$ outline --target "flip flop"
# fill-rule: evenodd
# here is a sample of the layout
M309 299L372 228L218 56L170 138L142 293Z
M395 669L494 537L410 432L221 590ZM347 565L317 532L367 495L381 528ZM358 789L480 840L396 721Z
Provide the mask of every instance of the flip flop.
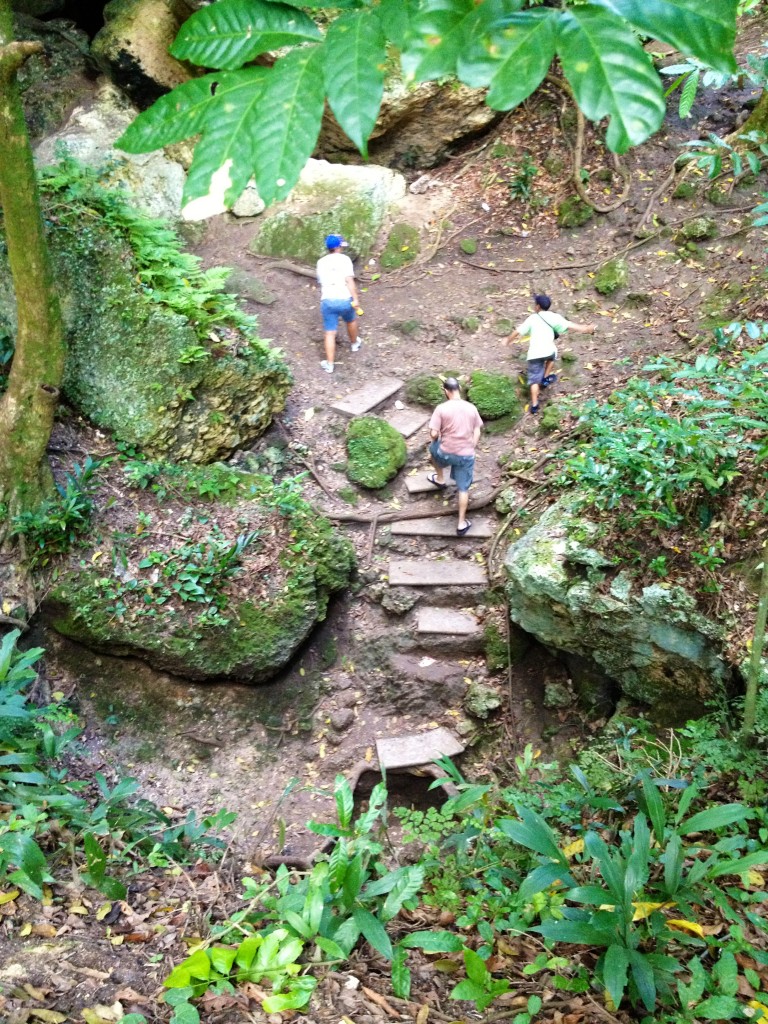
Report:
M456 530L458 536L463 536L471 529L472 523L471 521L467 520L465 526L461 528L457 527L457 532Z
M427 476L427 481L432 484L439 489L442 490L447 488L447 484L439 482L436 478L436 474L434 473Z

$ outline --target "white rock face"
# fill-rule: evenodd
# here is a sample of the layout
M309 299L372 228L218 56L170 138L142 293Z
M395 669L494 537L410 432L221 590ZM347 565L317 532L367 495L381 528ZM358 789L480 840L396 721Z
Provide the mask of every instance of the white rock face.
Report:
M115 149L114 143L133 120L138 112L113 85L105 83L97 92L91 105L76 108L64 128L43 140L34 151L37 164L43 167L57 162L59 150L92 167L101 168L114 162L106 177L106 184L125 187L132 195L139 210L149 216L176 221L180 219L181 200L186 174L181 164L171 159L161 150L146 154L130 155Z

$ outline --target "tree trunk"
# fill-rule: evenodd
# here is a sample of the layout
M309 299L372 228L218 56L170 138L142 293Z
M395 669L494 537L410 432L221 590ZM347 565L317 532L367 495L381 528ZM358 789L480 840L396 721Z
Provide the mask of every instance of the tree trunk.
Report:
M760 131L768 134L768 89L764 89L757 103L742 126L738 129L736 134L743 135L751 131Z
M763 546L763 563L757 612L750 659L747 672L747 680L741 736L746 745L754 742L754 733L756 721L757 701L766 633L766 624L768 620L768 546Z
M42 497L49 472L45 455L54 420L65 355L62 317L47 246L32 155L17 84L16 73L31 54L41 51L40 43L13 41L11 0L0 0L0 204L17 309L17 334L7 390L0 400L0 499L10 514L33 507Z

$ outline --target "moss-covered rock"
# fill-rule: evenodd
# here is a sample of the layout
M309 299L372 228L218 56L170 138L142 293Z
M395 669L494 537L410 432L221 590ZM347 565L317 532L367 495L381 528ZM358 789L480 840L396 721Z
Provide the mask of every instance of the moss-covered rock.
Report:
M696 189L694 185L686 181L682 181L677 185L672 194L673 198L678 199L688 199L693 197L696 193Z
M445 401L445 394L443 390L441 378L453 377L457 378L460 376L458 371L451 369L433 373L420 373L409 379L406 384L406 396L409 402L429 407L434 407Z
M460 241L460 250L467 255L473 255L477 253L478 245L477 240L473 238L465 238Z
M49 20L43 25L35 19L40 16L34 13L35 3L25 4L26 12L33 14L33 18L15 19L16 39L42 42L45 52L33 55L19 68L18 79L30 139L34 140L60 127L75 103L91 91L88 50L89 42L87 34L81 31L69 20ZM40 0L39 6L44 7L44 0Z
M557 215L557 224L562 228L576 228L582 226L594 217L594 208L577 196L572 196L565 199L560 205Z
M731 675L722 651L723 629L697 612L695 601L682 587L658 584L636 589L629 573L613 571L611 560L597 549L598 526L574 512L571 498L561 500L545 512L536 525L507 549L505 564L508 579L507 596L512 620L547 646L594 661L606 676L615 681L627 697L649 705L656 720L669 724L683 721L702 712L710 700L725 696Z
M103 558L85 560L62 572L46 599L43 611L48 622L61 634L102 652L139 657L157 668L195 680L234 679L248 683L265 682L283 669L325 614L330 595L346 586L355 567L353 546L298 496L272 490L271 481L255 488L253 500L239 505L235 514L218 515L216 505L204 505L212 522L230 524L201 539L197 519L188 527L177 525L183 537L172 547L151 549L162 542L149 535L137 535L126 543L125 534L102 536L98 542ZM241 557L239 572L222 578L211 569L238 539L233 534L245 524L257 531ZM182 597L188 586L193 597Z
M561 411L556 404L548 403L539 418L539 425L542 430L546 432L552 432L560 428L562 420L562 416Z
M596 291L603 295L609 295L627 285L629 274L629 268L626 260L622 258L616 258L608 261L601 266L595 276L593 283Z
M377 417L370 416L356 418L351 421L347 434L347 448L348 456L347 475L351 481L369 489L379 489L396 476L407 460L407 448L402 434L384 420Z
M477 408L483 420L495 420L510 415L520 415L522 410L515 379L505 375L484 371L472 371L467 397Z
M48 239L62 303L68 351L63 386L66 399L98 426L153 456L209 463L258 438L269 427L274 413L282 408L291 383L290 373L280 354L258 339L252 322L243 313L239 324L216 323L218 343L200 337L196 324L156 299L150 279L140 272L126 233L115 225L119 203L116 196L111 224L85 203L81 216L74 200L69 200L67 217L49 218ZM0 252L0 328L13 337L16 329L16 311L6 253ZM157 222L148 222L148 230L159 231Z
M697 217L685 223L677 234L675 240L681 244L690 241L697 242L706 240L715 237L717 233L717 223L713 218L705 217Z
M410 224L400 222L393 225L388 237L386 245L379 257L379 263L384 270L391 270L398 269L414 261L420 252L420 238L418 230Z
M341 233L349 244L351 252L361 256L368 256L385 219L393 207L405 194L405 181L400 175L386 167L338 165L311 159L302 172L300 179L287 200L270 208L265 214L258 233L249 248L255 254L294 259L312 265L325 252L324 239L328 233Z

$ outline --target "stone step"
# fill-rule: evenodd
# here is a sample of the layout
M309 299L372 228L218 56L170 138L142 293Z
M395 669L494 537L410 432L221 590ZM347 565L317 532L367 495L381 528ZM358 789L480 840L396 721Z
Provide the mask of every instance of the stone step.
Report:
M445 607L425 606L417 609L417 632L421 634L437 634L471 636L480 633L479 619L471 613Z
M390 532L394 535L423 536L428 537L456 537L456 522L455 516L434 517L401 521L392 523ZM471 518L472 527L463 537L468 538L491 538L495 531L493 520L488 519L477 519Z
M442 756L456 756L464 751L464 745L447 729L441 727L434 730L402 736L383 738L376 741L377 752L380 768L386 770L429 764Z
M360 389L351 393L341 400L332 404L331 408L345 415L352 417L365 414L380 405L398 391L403 385L403 381L396 378L383 378L370 382Z
M385 419L389 424L406 438L410 437L423 427L430 420L430 415L420 410L404 408L405 409L396 409L386 414Z
M428 470L420 471L414 475L405 477L406 488L409 494L430 493L438 494L444 493L426 478L434 472L433 468ZM445 478L447 485L447 490L451 490L455 489L455 484L446 473Z
M476 562L460 560L390 560L388 578L390 586L488 585L487 569Z

